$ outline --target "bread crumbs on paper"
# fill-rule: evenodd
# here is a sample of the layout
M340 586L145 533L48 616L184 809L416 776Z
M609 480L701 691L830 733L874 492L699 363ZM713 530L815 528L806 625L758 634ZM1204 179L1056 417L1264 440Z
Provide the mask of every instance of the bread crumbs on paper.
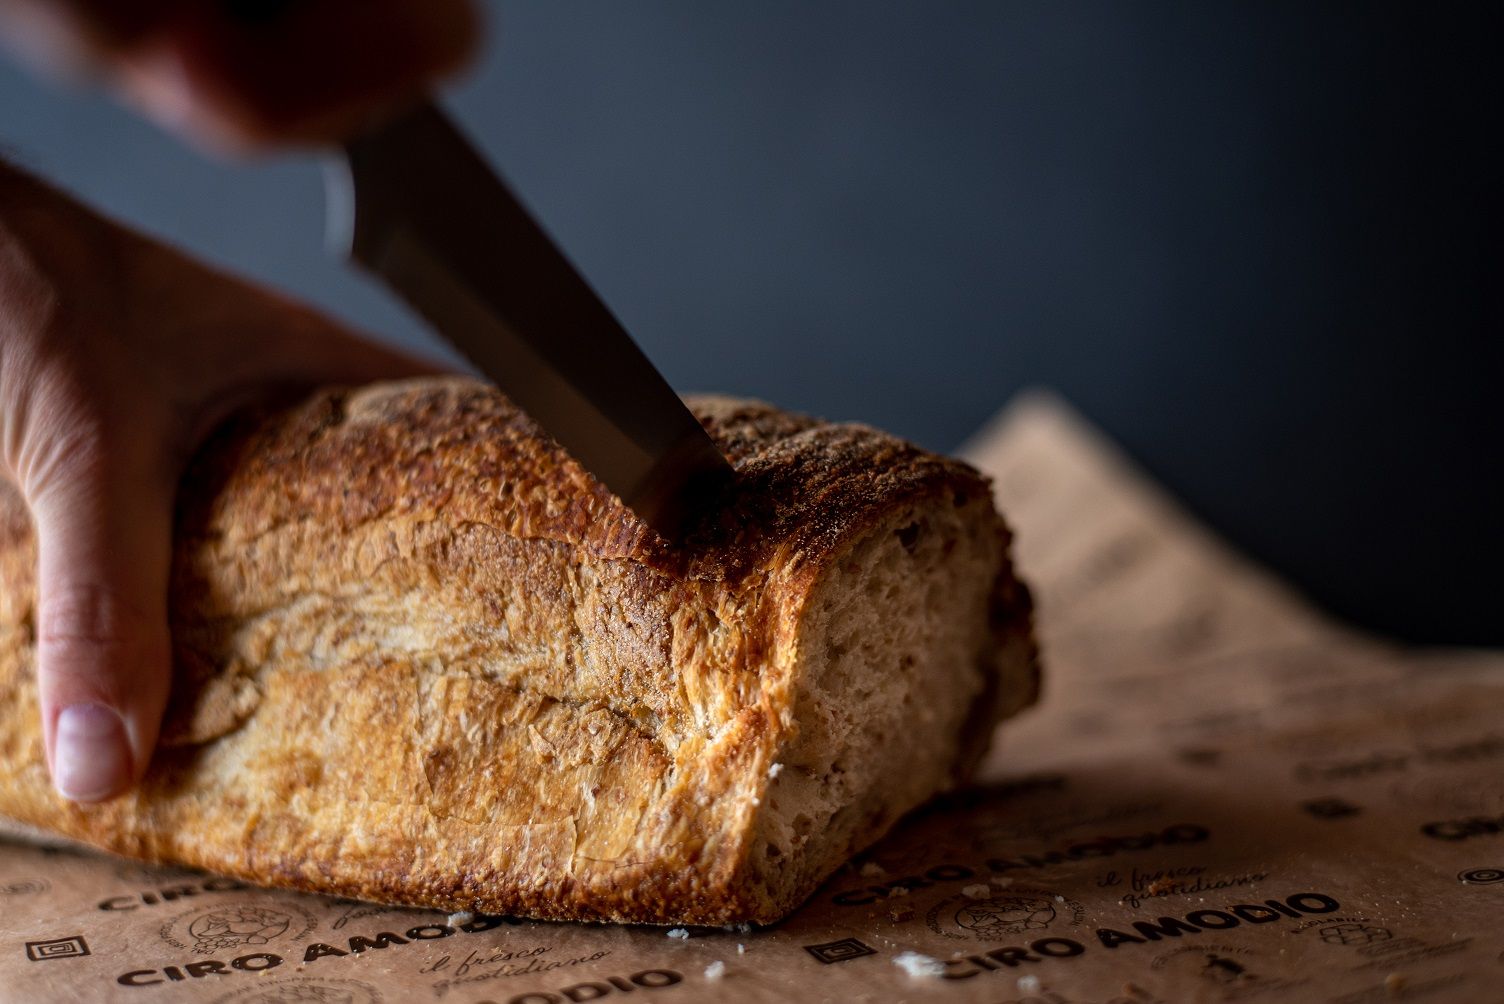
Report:
M784 768L784 764L776 762L771 764L768 770L767 775L770 780L777 778Z
M967 885L962 890L962 894L966 897L972 899L989 899L992 895L992 889L987 885L983 884Z
M945 971L945 965L937 959L911 951L906 951L892 958L893 964L905 971L912 978L934 978L942 976Z
M683 928L673 928L666 932L666 937L686 940L690 937L687 929Z
M727 967L723 961L715 961L706 967L704 974L706 980L711 981L720 981L726 974Z
M1013 884L1013 879L1008 877L998 876L992 876L989 881L993 884L1001 888L1005 888Z
M737 943L737 951L738 955L745 955L746 951L745 944L741 943Z
M890 898L905 896L909 895L910 891L908 888L902 886L898 886L891 889L888 894Z
M860 868L859 873L862 877L879 877L887 874L886 869L876 862L870 861L863 863Z
M1041 988L1041 981L1039 977L1034 975L1026 975L1018 978L1017 985L1019 992L1026 994L1036 994Z
M446 923L450 926L458 926L472 922L474 919L474 914L469 911L459 911L449 915Z

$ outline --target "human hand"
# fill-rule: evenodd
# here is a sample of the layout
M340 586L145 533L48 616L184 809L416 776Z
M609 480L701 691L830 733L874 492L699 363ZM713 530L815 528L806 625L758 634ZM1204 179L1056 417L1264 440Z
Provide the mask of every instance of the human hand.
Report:
M401 102L465 63L479 36L477 13L471 0L39 0L0 0L0 32L19 54L49 69L84 67L101 70L129 102L163 126L207 147L233 150L272 144L322 142L343 138L374 113Z
M368 381L426 371L429 367L356 337L310 310L193 262L179 253L119 226L0 162L0 472L16 484L30 508L38 539L37 676L48 764L59 792L76 801L104 800L127 789L144 771L156 742L171 677L167 603L174 498L178 480L194 450L232 409L278 387Z

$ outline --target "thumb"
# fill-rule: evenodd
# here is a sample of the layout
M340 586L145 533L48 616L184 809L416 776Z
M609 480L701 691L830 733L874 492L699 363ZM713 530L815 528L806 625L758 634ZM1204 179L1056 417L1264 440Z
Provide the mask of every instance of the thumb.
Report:
M112 474L103 463L69 463L69 469L30 499L38 542L37 674L45 744L54 784L63 797L82 802L103 801L128 789L145 769L154 747L170 683L170 649L166 609L171 533L171 492L154 480Z

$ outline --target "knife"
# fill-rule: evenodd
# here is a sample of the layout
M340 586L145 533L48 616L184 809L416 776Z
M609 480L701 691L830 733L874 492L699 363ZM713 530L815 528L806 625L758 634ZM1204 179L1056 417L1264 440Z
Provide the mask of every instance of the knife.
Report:
M347 141L326 172L330 247L376 277L427 321L636 514L671 542L676 539L691 498L731 475L731 467L698 422L604 304L475 149L437 106L427 101Z

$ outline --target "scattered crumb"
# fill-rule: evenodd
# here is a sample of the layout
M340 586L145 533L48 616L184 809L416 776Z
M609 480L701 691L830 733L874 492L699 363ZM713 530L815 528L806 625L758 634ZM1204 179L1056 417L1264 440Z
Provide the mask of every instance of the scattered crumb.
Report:
M737 943L737 949L738 955L745 955L746 951L745 945L742 943Z
M998 876L994 876L989 879L991 883L1001 888L1005 888L1013 884L1013 878Z
M750 797L751 804L755 806L760 806L761 802L759 797L755 796Z
M666 937L675 938L685 940L689 939L689 932L684 928L676 928L668 930Z
M886 869L876 862L870 861L863 863L860 868L859 874L864 877L879 877L887 874Z
M775 762L769 766L767 775L769 779L775 779L782 771L784 767L783 763Z
M992 889L987 885L983 884L967 885L962 889L962 893L965 897L973 899L989 899L992 895Z
M888 917L895 922L905 922L913 919L915 915L915 911L911 908L907 907L896 907L888 910Z
M909 895L910 890L905 887L900 886L889 889L889 898L905 896Z
M1064 903L1066 901L1064 896L1058 894L1054 897L1057 902Z
M469 911L459 911L449 915L446 923L450 926L457 926L469 923L474 920L474 914Z
M945 970L944 964L934 958L912 951L908 951L895 956L892 961L895 965L902 969L912 978L942 976Z
M1021 993L1030 994L1036 993L1041 989L1041 982L1039 977L1032 975L1028 975L1017 978L1017 988Z
M715 961L706 967L704 974L707 981L717 981L723 978L726 973L726 966L724 962L720 961Z
M1389 995L1394 996L1398 996L1402 994L1407 984L1407 979L1404 975L1397 973L1389 973L1384 980L1384 986Z
M1164 895L1173 889L1175 884L1174 881L1168 878L1159 878L1150 883L1146 891L1151 895L1156 896Z

